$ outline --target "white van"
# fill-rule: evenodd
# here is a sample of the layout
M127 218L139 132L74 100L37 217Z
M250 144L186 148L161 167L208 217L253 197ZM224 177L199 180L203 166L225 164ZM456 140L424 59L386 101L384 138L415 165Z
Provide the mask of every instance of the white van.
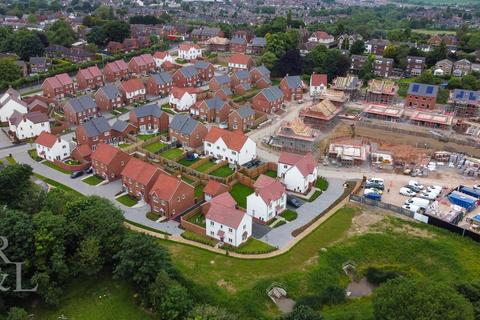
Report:
M420 182L414 180L410 180L408 184L408 185L413 186L421 190L425 187L419 183Z
M418 213L419 212L421 208L418 206L414 204L406 204L402 206L402 208L410 211L414 213Z
M367 184L372 183L378 184L380 185L384 185L384 179L380 178L372 177L373 178L368 178L366 181Z
M406 200L404 204L407 205L412 205L412 204L420 207L421 208L425 209L429 206L430 202L429 200L416 197Z

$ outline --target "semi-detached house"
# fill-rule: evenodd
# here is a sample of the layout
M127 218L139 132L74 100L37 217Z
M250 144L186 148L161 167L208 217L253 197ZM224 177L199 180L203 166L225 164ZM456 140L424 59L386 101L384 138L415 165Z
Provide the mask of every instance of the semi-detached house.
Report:
M73 81L70 76L66 73L62 73L45 79L42 85L43 95L49 98L63 98L68 95L75 96L75 89Z
M202 50L198 45L194 44L180 44L178 48L178 56L180 59L189 60L194 60L198 58L202 57Z
M181 143L185 147L197 148L201 146L204 138L207 134L208 130L202 123L193 119L189 116L184 114L176 114L172 120L169 125L169 136L171 141L177 141Z
M280 90L278 86L271 87L266 88L253 97L252 102L252 107L256 110L265 113L273 113L277 111L282 107L284 100L284 93Z
M84 69L79 70L76 76L77 85L78 89L83 90L89 89L93 90L104 85L103 75L99 68L95 65Z
M28 112L28 108L26 102L22 101L18 92L11 88L9 88L0 98L0 122L4 123L8 122L8 121L11 116L15 111L24 114Z
M135 78L125 81L120 84L119 89L122 94L124 100L127 104L131 104L146 100L146 90L144 85L141 80Z
M149 198L149 193L157 178L160 174L160 170L157 166L136 158L132 156L121 173L122 179L122 187L124 191L128 192L128 194L138 199L143 201L148 202Z
M168 95L172 89L173 85L173 80L172 76L169 72L166 71L151 75L148 79L146 83L146 90L149 95L158 96L164 97Z
M9 130L15 135L17 139L22 140L30 138L36 137L41 134L42 131L50 132L50 125L48 116L44 113L36 111L24 114L14 111L9 120Z
M94 95L94 99L97 106L101 111L109 112L116 109L124 106L123 96L116 85L110 83L98 89Z
M127 79L129 75L128 66L124 60L120 59L106 64L106 65L103 70L104 77L106 82L113 82Z
M113 181L118 179L123 169L126 165L130 159L130 155L113 146L104 143L100 143L91 155L92 167L95 174L104 179L108 181Z
M242 133L238 132L234 132L218 128L219 127L212 127L204 139L204 150L205 154L214 158L227 161L231 164L238 165L242 165L256 158L256 145L254 141Z
M68 100L63 105L64 116L67 121L71 124L77 125L94 118L98 117L98 109L96 104L92 97L88 96L81 96L81 97Z

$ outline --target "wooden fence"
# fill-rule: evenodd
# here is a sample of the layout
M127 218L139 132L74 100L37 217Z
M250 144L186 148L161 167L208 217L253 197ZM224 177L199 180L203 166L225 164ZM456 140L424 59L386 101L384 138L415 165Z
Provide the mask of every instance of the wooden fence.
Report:
M200 235L205 236L206 234L206 228L202 227L187 220L191 218L197 214L202 214L201 211L201 207L198 207L186 214L180 218L180 224L183 229L193 232Z
M75 165L70 165L63 162L59 160L54 159L54 164L63 169L71 172L77 171L81 171L87 169L91 166L91 162L86 162Z

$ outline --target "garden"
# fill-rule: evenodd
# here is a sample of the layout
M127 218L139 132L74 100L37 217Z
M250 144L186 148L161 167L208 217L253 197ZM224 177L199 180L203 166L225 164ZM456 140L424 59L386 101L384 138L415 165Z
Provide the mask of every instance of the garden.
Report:
M82 180L84 182L90 185L94 186L99 184L105 180L96 175L92 175L92 176L86 178Z
M193 159L187 159L186 157L184 158L183 158L178 161L177 162L182 165L188 167L197 162L201 158L197 157Z
M275 178L277 177L277 171L273 170L267 170L267 171L262 174L268 176L270 177Z
M220 167L209 173L210 175L220 177L228 177L232 175L235 171L228 166L230 165L227 165Z
M238 206L242 208L246 208L246 200L247 196L248 196L254 192L255 191L251 188L247 186L240 183L237 183L233 185L231 191L230 189L230 193L237 203Z
M204 228L206 227L206 222L205 215L204 215L199 211L187 220L189 222Z
M178 148L174 148L170 149L161 153L160 156L169 160L172 160L177 158L183 155L183 150Z
M138 202L138 200L134 197L128 194L126 194L116 198L117 201L124 205L128 207L131 207L137 204Z
M212 161L206 161L200 165L195 169L196 171L201 172L203 173L207 171L216 164Z
M160 141L156 141L143 147L143 148L152 153L156 153L155 154L161 150L162 148L166 146L166 144Z

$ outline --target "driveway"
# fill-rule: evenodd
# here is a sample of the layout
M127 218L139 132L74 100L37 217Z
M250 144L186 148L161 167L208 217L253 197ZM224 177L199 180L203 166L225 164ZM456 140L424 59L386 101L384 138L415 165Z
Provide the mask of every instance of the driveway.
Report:
M266 225L261 224L253 221L252 224L252 236L255 238L259 239L263 237L269 232L272 230L271 228Z

